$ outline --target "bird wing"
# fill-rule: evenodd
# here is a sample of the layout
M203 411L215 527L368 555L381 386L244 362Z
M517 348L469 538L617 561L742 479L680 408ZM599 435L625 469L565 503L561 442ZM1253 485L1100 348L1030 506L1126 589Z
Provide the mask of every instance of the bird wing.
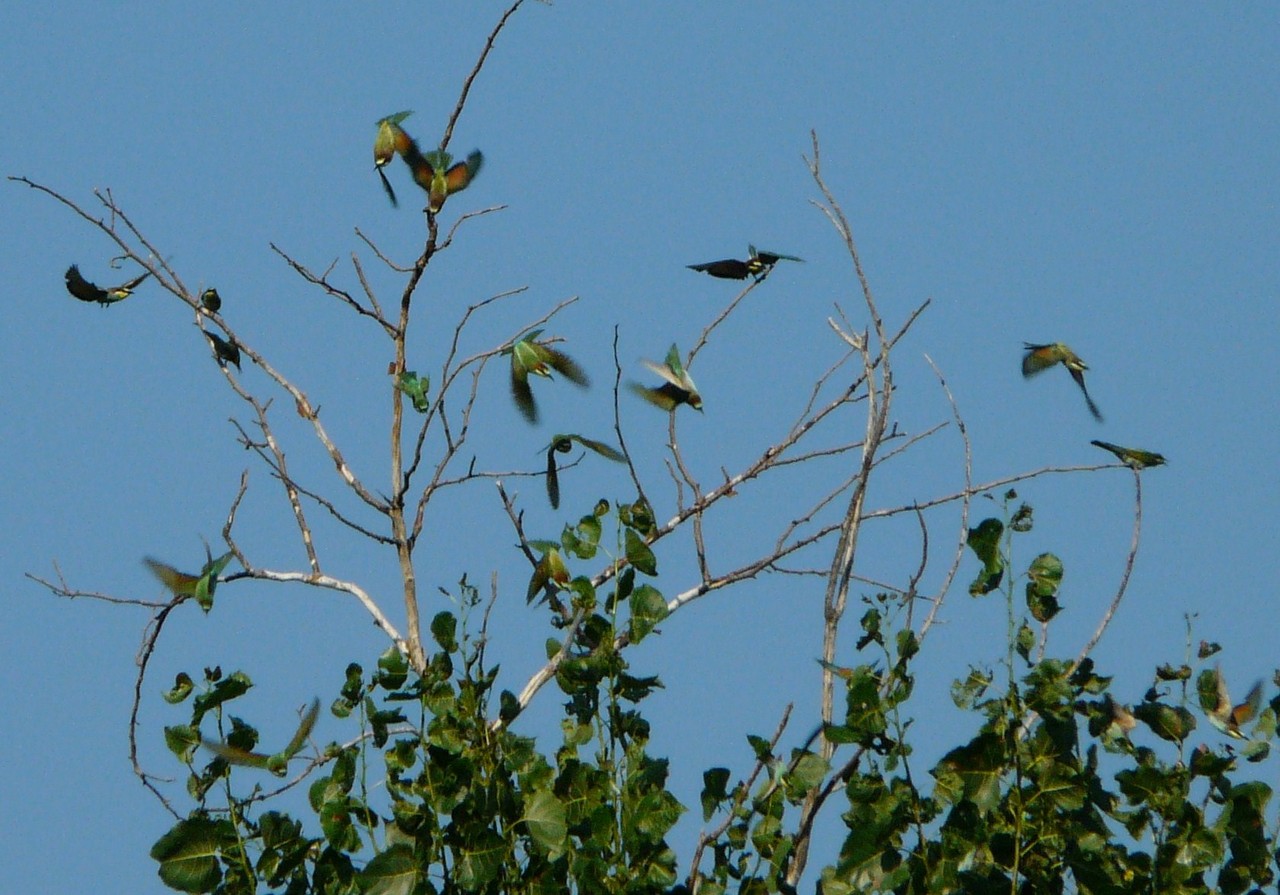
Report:
M566 354L548 346L539 344L538 348L545 353L543 360L554 369L570 381L581 387L588 387L590 383L588 376L576 362Z
M99 302L107 300L106 292L84 278L78 270L78 266L73 264L67 270L65 274L66 288L72 296L82 301L91 302Z
M524 417L530 423L535 425L538 421L538 413L537 408L528 379L528 373L517 361L513 355L511 371L511 391L513 399Z

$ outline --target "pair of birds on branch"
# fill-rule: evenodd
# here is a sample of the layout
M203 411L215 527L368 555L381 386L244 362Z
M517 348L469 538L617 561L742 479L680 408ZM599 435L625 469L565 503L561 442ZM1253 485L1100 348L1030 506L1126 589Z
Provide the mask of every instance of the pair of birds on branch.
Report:
M1026 351L1022 361L1022 374L1029 378L1060 364L1066 368L1083 393L1089 410L1098 421L1102 421L1103 417L1087 390L1083 374L1088 368L1084 361L1070 348L1062 343L1049 343L1045 344L1023 343ZM1134 469L1163 465L1166 461L1162 454L1134 448L1129 448L1099 440L1092 440L1092 444L1113 453L1119 460Z

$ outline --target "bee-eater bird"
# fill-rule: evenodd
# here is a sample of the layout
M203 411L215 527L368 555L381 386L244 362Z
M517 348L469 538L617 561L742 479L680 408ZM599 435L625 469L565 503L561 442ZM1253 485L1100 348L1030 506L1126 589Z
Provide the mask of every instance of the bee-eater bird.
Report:
M546 450L547 468L546 480L548 496L553 509L558 509L560 500L560 491L555 453L569 453L575 443L615 462L626 463L626 458L621 452L607 444L575 434L556 434Z
M747 260L728 259L692 265L688 265L689 269L706 273L714 277L741 280L753 275L758 281L763 279L780 259L798 262L804 262L800 257L779 253L757 250L753 245L749 245L749 256Z
M535 330L515 342L501 353L511 355L511 369L510 380L512 397L524 417L532 424L538 423L538 410L528 378L530 374L550 378L553 370L580 387L587 388L591 382L579 365L566 354L543 342L535 341L542 330Z
M667 354L664 365L645 360L641 362L665 381L659 387L646 387L634 382L628 383L631 390L646 400L666 411L672 411L681 404L686 404L696 410L701 412L703 408L703 401L694 382L682 364L678 347L673 343Z
M398 125L413 113L410 109L386 117L378 121L376 125L378 129L375 139L374 152L375 169L380 177L385 190L393 206L398 207L396 195L383 169L397 153L404 154L409 148L412 141L406 132Z
M1094 440L1090 443L1115 455L1121 462L1136 470L1165 464L1166 460L1164 456L1158 453L1134 448L1129 448L1099 440Z
M1201 703L1211 724L1220 731L1234 738L1246 740L1247 736L1240 728L1255 717L1259 709L1262 695L1262 680L1257 681L1247 694L1244 702L1233 706L1220 668L1215 668L1213 672L1205 672L1198 684ZM1206 681L1206 677L1211 674L1213 679Z
M478 150L471 152L464 161L454 163L450 154L441 149L422 154L414 140L410 139L407 146L400 154L410 169L415 182L428 193L428 212L434 215L440 211L447 197L466 188L479 172L483 163L483 154Z
M1027 353L1022 360L1022 372L1025 377L1031 377L1059 363L1064 365L1084 394L1089 410L1097 420L1102 421L1103 417L1087 391L1084 378L1084 372L1088 368L1081 358L1063 343L1035 344L1023 342Z
M213 558L206 545L206 561L199 574L190 574L182 572L173 566L149 557L144 559L144 563L176 598L194 598L207 613L212 608L214 592L218 583L218 578L233 557L233 552L228 552L217 558Z
M215 358L221 367L225 370L228 363L233 364L239 371L241 368L241 356L239 346L232 340L223 339L215 333L206 330L202 330L209 341L214 353Z
M550 546L536 565L527 590L527 603L532 603L541 593L545 599L548 586L558 589L569 582L569 574L557 547Z
M278 776L286 775L288 761L302 749L316 722L319 710L319 699L315 699L303 715L299 725L293 737L282 751L270 755L241 749L222 742L202 740L202 744L227 762L234 764L265 769Z
M220 296L215 288L208 288L203 291L201 295L201 306L210 313L218 313L223 303Z
M105 306L118 302L128 297L138 285L151 275L149 271L122 285L104 289L84 279L77 266L72 264L65 273L66 288L70 294L81 301L98 303Z

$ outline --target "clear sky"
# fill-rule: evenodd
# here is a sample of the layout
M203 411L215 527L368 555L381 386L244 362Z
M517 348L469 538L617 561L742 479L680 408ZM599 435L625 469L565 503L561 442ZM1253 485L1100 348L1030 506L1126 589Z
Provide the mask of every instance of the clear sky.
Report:
M585 397L564 386L538 391L550 420L531 430L512 409L501 368L486 371L472 443L483 467L535 470L554 430L609 435L612 329L630 377L675 340L685 347L738 290L684 266L742 253L749 242L807 259L778 269L719 333L694 367L707 409L679 420L689 457L707 480L737 469L784 430L839 347L824 321L838 302L859 327L865 318L847 260L800 158L817 130L828 182L851 220L872 285L891 329L927 297L933 304L898 351L898 419L916 433L951 415L923 355L943 370L971 434L976 481L1040 467L1106 462L1093 437L1162 451L1170 465L1146 474L1143 544L1126 602L1095 656L1126 702L1140 699L1156 663L1184 659L1186 613L1196 614L1192 636L1224 643L1223 668L1239 690L1271 671L1279 569L1275 338L1280 331L1280 22L1272 5L938 4L575 3L525 5L503 33L455 131L453 150L484 149L485 170L441 217L505 203L506 211L470 222L427 273L412 348L429 370L465 306L516 286L529 291L476 322L467 350L489 349L562 298L582 296L551 325L597 380ZM503 3L486 2L287 5L34 3L8 8L0 64L0 174L30 176L88 205L106 187L191 286L216 285L239 332L309 390L363 476L385 488L386 349L375 331L299 281L268 243L356 288L349 255L358 252L385 298L399 279L372 260L355 227L403 263L415 257L425 234L418 193L396 162L401 209L390 208L369 163L376 119L414 108L406 129L431 146ZM106 310L71 300L61 282L68 263L106 283L113 246L44 195L0 182L0 267L10 295L1 339L5 537L0 566L7 685L2 693L0 892L160 891L148 850L170 821L129 770L126 731L143 612L56 599L22 576L60 568L74 587L158 599L141 556L198 565L201 537L216 538L243 467L253 484L237 530L267 566L299 569L303 559L272 481L235 443L229 416L244 417L181 305L154 287ZM821 580L774 576L691 605L630 655L636 673L659 674L667 687L650 701L655 753L671 756L678 793L692 811L672 844L687 858L696 832L699 776L711 764L750 767L744 733L769 734L786 702L796 701L795 740L816 723ZM185 720L157 696L176 671L240 667L260 683L241 711L279 737L312 694L331 700L349 660L371 665L385 644L354 602L302 588L225 588L214 613L175 616L147 681L141 732L150 769L182 778L162 749L161 726ZM1110 470L1025 483L1038 525L1017 547L1020 563L1051 549L1066 562L1065 612L1052 628L1051 652L1073 656L1115 590L1131 534L1132 476ZM526 573L491 483L479 482L433 506L419 572L427 615L445 606L436 588L501 573L490 656L502 660L502 685L517 690L541 660L547 616L524 606ZM1004 605L964 595L977 563L969 556L922 659L915 716L922 768L960 736L948 720L947 681L1003 655ZM954 427L882 470L871 507L922 501L960 485L963 452ZM718 562L769 542L812 480L802 471L719 512ZM591 460L566 475L563 511L550 512L537 479L512 479L532 534L551 536L600 497L629 498L626 477ZM1018 371L1022 341L1067 341L1090 363L1089 387L1107 419L1096 424L1064 371L1025 383ZM675 499L663 476L664 415L627 396L622 421L666 518ZM858 572L902 585L919 559L915 523L868 530ZM390 595L394 566L324 525L319 545L330 569ZM670 596L694 582L683 539L660 552L660 588ZM947 566L958 520L932 514L930 583ZM335 481L296 427L282 422L299 463L327 488ZM559 699L548 690L521 724L524 732L553 731ZM324 715L316 738L345 740L352 730Z

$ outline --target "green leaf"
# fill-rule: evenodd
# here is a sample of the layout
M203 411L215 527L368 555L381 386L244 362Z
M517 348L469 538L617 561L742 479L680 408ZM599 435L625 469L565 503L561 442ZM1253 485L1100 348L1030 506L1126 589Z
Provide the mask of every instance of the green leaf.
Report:
M199 694L193 700L193 710L192 724L198 726L204 715L209 711L241 696L253 686L252 681L242 672L237 671L231 675L216 682L211 690L205 693Z
M980 596L991 592L999 586L1003 576L1004 562L999 549L1004 527L1000 520L993 518L988 518L968 532L967 543L983 564L983 571L969 587L970 596Z
M657 572L656 558L650 548L634 529L628 528L625 533L625 550L627 561L640 572L650 576L655 576Z
M1051 553L1042 553L1033 560L1027 572L1030 581L1029 588L1034 587L1037 593L1044 595L1052 595L1056 594L1063 578L1063 564L1057 556Z
M487 828L474 835L470 835L458 849L455 880L463 891L473 891L483 889L497 878L503 867L503 856L506 850L505 840L495 832Z
M633 504L619 504L618 508L619 518L623 525L634 530L643 537L648 538L657 528L651 507L643 499L639 499Z
M358 874L357 883L363 895L410 895L422 878L422 871L410 845L401 843L391 846L373 857Z
M1026 587L1026 600L1028 608L1034 618L1042 623L1048 623L1061 609L1057 596L1063 576L1063 565L1058 557L1050 553L1043 553L1035 558L1028 569L1028 583Z
M396 646L389 646L379 658L377 663L378 669L374 679L375 684L388 691L394 691L403 686L408 674L408 664L406 659Z
M194 817L179 822L155 843L149 855L160 864L159 874L163 882L171 888L190 893L212 892L221 881L222 875L217 856L220 848L235 844L235 830L229 822L212 820L204 817Z
M830 769L830 763L817 754L810 752L801 753L796 749L792 755L793 769L784 776L784 783L798 794L803 794L817 787L822 783Z
M730 777L730 771L726 768L719 767L709 769L703 773L704 786L700 796L703 812L704 822L710 819L716 808L728 798L727 784Z
M980 734L969 743L951 750L932 770L937 781L936 794L953 804L965 798L985 813L995 809L1000 800L1000 778L1005 768L1006 754L1002 740L995 733L985 732Z
M564 806L550 789L540 789L524 801L524 821L534 842L546 852L548 860L557 860L564 853L568 831Z
M1026 661L1030 664L1030 653L1035 644L1035 631L1024 621L1017 632L1015 643L1015 648L1018 654Z
M642 585L634 590L629 600L630 613L629 632L632 642L637 643L650 633L668 614L667 604L662 594L650 585Z
M164 736L166 745L173 754L180 760L184 762L190 761L200 743L200 734L198 729L187 725L178 725L164 727Z
M757 735L747 735L748 742L752 748L756 761L769 762L773 757L769 741L766 739Z
M1196 726L1196 721L1191 712L1180 706L1171 706L1156 702L1143 702L1134 708L1132 714L1161 739L1180 744Z
M431 631L433 638L443 651L449 653L457 652L458 647L456 637L457 619L450 611L442 611L434 616L431 623Z
M190 676L184 672L179 672L175 678L174 686L169 690L163 693L162 696L168 704L178 704L185 700L192 691L194 685Z

